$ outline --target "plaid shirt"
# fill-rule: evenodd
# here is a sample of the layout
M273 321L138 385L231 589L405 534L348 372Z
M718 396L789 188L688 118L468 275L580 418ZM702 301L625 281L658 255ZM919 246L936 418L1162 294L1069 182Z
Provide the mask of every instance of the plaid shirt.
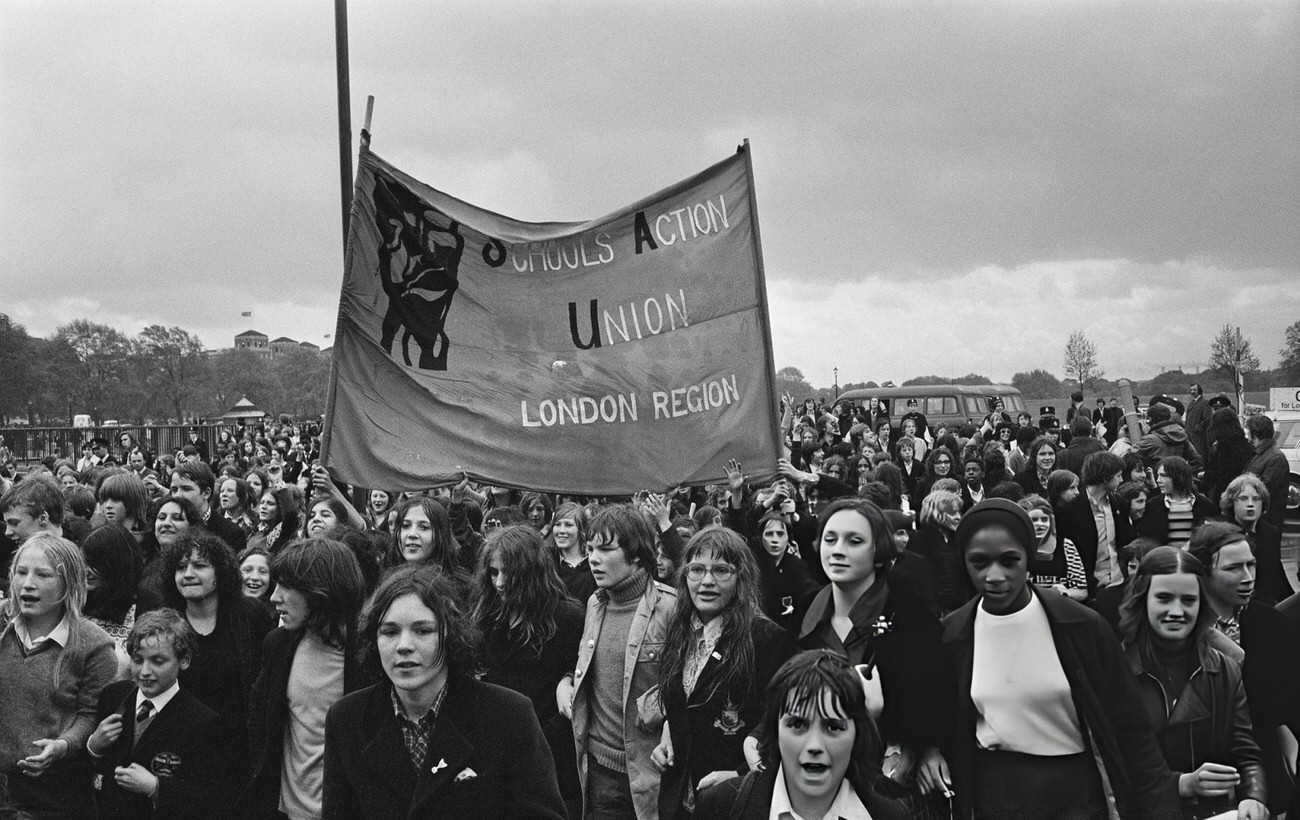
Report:
M428 711L418 722L412 722L406 716L395 689L390 690L391 700L406 748L417 771L424 766L432 736L435 722L447 690L445 685Z

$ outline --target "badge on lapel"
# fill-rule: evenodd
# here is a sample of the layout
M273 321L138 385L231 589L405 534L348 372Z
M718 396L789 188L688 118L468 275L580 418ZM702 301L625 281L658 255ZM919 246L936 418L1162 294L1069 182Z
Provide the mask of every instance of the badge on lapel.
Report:
M179 754L173 752L163 751L155 755L152 759L150 767L151 771L158 777L171 777L176 776L180 769L182 764L182 760Z
M446 763L445 759L440 759L431 769L431 774L436 774L443 769L447 767L448 764Z

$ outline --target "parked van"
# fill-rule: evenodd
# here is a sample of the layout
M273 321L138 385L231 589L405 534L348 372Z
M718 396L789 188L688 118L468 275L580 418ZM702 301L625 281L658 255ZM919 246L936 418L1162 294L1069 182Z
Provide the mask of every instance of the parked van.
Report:
M882 388L863 388L844 391L837 401L850 401L856 406L867 407L870 398L875 397L888 409L892 423L897 426L908 411L908 400L915 399L918 403L916 409L924 415L931 431L940 425L952 427L970 422L978 424L992 409L996 400L1002 400L1005 412L1014 420L1018 412L1029 412L1020 391L1011 385L1001 384L966 385L943 384Z
M87 414L76 414L73 419L73 428L87 428L91 427L91 417Z

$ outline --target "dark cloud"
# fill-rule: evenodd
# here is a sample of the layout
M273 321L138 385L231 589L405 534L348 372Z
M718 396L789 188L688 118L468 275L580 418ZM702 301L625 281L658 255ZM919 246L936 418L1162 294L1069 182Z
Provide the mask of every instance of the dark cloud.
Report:
M375 151L412 174L474 203L529 220L597 217L729 155L744 136L752 140L769 281L791 284L790 304L835 306L821 290L833 283L873 285L883 308L945 292L972 305L967 321L999 308L1000 271L1070 270L1069 282L1033 281L1077 299L1079 282L1101 282L1116 315L1138 324L1137 310L1165 298L1214 322L1236 294L1282 291L1259 309L1271 335L1300 313L1287 285L1300 269L1300 93L1300 36L1295 3L740 3L428 3L375 1L350 8L354 130L360 128L366 94L376 95ZM44 334L80 304L137 324L153 320L212 328L212 345L243 328L242 305L265 302L295 316L332 317L342 266L332 8L316 3L95 4L14 0L0 29L0 144L7 148L0 195L0 311L21 299L29 327ZM1049 338L1058 322L1026 316L1026 330ZM786 350L820 354L778 334L778 362ZM329 320L289 335L331 332ZM987 335L987 327L966 327L955 337Z

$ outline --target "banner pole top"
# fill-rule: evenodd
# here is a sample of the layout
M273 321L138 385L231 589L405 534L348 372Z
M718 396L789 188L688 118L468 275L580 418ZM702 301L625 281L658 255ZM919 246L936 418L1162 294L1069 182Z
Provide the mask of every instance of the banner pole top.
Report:
M363 149L368 149L370 144L371 136L370 129L375 99L374 95L368 95L364 123L360 135L360 144Z

